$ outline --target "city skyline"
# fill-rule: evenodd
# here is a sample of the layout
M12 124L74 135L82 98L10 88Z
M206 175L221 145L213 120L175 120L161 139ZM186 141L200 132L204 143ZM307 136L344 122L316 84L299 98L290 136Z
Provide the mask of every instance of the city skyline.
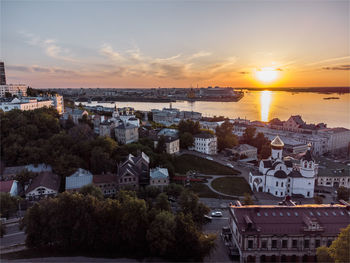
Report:
M328 2L302 1L279 2L273 1L191 2L144 2L104 1L103 3L94 1L50 2L32 1L28 2L14 1L1 1L2 46L0 58L5 61L8 83L25 83L36 88L77 88L81 87L122 88L181 87L209 86L258 87L270 86L277 87L349 86L350 53L349 48L349 2L345 1Z

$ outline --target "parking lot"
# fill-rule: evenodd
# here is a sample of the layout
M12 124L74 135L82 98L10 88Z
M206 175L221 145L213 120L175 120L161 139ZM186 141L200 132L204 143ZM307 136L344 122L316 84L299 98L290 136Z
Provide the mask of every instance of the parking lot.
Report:
M203 226L203 231L206 233L213 233L217 234L216 244L216 248L209 257L205 258L204 262L234 262L229 257L227 248L222 240L220 235L221 231L224 226L228 226L229 218L229 213L228 209L213 209L215 210L211 210L210 214L214 211L218 211L222 212L223 216L221 217L212 217L212 218L211 222Z

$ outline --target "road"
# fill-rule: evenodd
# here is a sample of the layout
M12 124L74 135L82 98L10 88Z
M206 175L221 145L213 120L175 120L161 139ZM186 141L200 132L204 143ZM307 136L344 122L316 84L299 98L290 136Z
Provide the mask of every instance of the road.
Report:
M22 245L25 243L25 239L26 237L24 231L19 229L19 222L13 222L15 223L6 224L6 234L1 238L0 239L0 253L7 252L9 253L8 248L18 245Z
M212 233L217 234L216 244L216 248L212 253L212 254L204 259L204 262L234 262L229 258L228 254L228 251L222 240L220 234L223 226L228 226L229 222L229 213L228 209L215 209L215 211L220 211L223 213L223 217L213 217L213 218L211 222L203 226L203 231L206 233ZM214 211L213 209L211 212Z

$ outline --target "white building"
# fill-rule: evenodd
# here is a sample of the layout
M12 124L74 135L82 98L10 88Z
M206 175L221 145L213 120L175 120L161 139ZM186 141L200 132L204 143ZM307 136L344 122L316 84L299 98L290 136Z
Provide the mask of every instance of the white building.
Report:
M217 138L215 135L208 133L199 133L201 134L194 135L194 150L198 152L204 153L209 155L213 155L217 154Z
M6 92L10 93L13 97L15 95L18 96L27 96L27 90L28 86L27 85L19 84L10 84L6 85L0 85L0 97L5 97Z
M61 96L56 95L56 96L46 98L42 97L32 98L20 98L22 99L16 98L12 99L12 101L8 102L1 102L0 105L0 109L4 111L5 112L10 111L16 109L25 111L26 110L33 110L45 107L49 108L50 107L55 107L61 115L62 112L63 114L63 97Z
M268 159L260 161L259 170L259 174L253 175L250 171L249 178L249 182L250 186L253 191L266 192L278 197L282 197L296 195L301 195L307 198L312 198L314 193L314 185L318 167L313 159L309 148L301 158L299 165L293 165L291 161L283 159L282 153L284 145L283 141L278 136L271 142L272 154Z
M43 198L52 197L56 196L58 194L60 183L60 177L57 175L50 172L43 172L33 178L29 186L26 190L25 195L27 200L38 200Z
M150 172L150 185L158 187L162 189L169 184L169 177L168 170L167 168L163 168L157 167L158 168L151 169Z
M327 147L328 145L328 151L332 152L332 153L343 150L347 150L349 146L350 142L350 130L349 130L345 128L328 128L330 129L326 129L319 131L319 134L321 134L328 138L328 142Z

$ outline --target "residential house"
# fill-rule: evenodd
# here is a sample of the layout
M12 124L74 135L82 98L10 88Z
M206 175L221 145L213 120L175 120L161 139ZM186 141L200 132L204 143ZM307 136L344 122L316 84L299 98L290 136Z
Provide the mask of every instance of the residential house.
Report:
M0 192L3 192L8 193L12 196L14 196L18 195L18 182L15 180L11 180L7 181L0 181Z
M56 196L58 194L60 183L60 177L57 175L51 172L42 172L37 175L37 176L33 178L29 186L26 190L25 195L27 200L33 201L38 200L43 198L52 197Z
M213 155L217 154L217 138L215 135L208 133L202 133L194 135L194 150L198 152L204 153L209 155Z
M132 124L127 123L127 124L122 123L115 128L115 135L117 139L118 142L122 144L127 144L138 141L139 137L138 131L138 127Z
M179 153L180 149L180 141L178 137L168 136L156 136L152 139L154 142L154 148L156 148L160 139L163 137L163 138L165 141L165 147L166 153L171 154L175 154Z
M117 174L118 185L119 189L137 189L141 186L148 185L149 183L149 158L143 151L140 155L135 157L131 154L129 154L126 160L118 165Z
M93 176L91 172L88 171L81 168L79 168L75 173L70 176L67 176L66 179L66 183L65 190L68 191L73 191L71 192L79 191L82 187L87 185L92 184L93 180Z
M163 188L168 185L169 185L169 177L168 170L167 168L163 168L157 167L158 168L151 169L150 172L150 185L153 186L161 188L163 191Z
M105 197L110 197L115 195L118 189L117 175L113 174L103 174L99 175L94 175L93 178L93 184L100 188L102 192Z
M27 170L34 173L48 172L52 172L52 167L49 165L45 164L41 164L33 165L35 164L29 164L29 165L10 167L5 167L1 175L1 180L13 180L16 176L18 174L25 170Z

